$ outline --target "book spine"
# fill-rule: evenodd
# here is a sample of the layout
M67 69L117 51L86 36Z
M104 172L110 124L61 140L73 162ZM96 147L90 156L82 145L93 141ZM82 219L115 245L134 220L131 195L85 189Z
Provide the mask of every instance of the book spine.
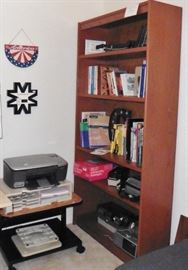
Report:
M94 75L95 77L94 72L94 66L91 66L91 95L93 95L94 91L95 84L95 80Z
M113 91L112 82L111 72L106 72L107 78L108 87L109 91L109 95L114 95Z
M94 85L93 94L96 95L98 94L98 66L95 66L93 67L94 71Z
M122 84L122 90L124 97L126 94L127 89L126 78L126 74L120 74L120 76Z
M90 147L89 146L89 136L88 127L88 123L86 122L80 122L80 141L81 147L86 148Z
M137 166L141 167L142 166L142 162L143 146L143 135L144 129L143 124L138 124L137 128L138 130L137 135L138 133L137 140L138 140L137 147L138 148L137 151Z
M146 62L144 61L143 65L142 63L141 71L140 86L139 93L139 97L144 97L144 92L145 88L144 90L145 85L145 81L146 77L145 79L146 75Z
M113 70L111 73L112 86L112 90L114 94L114 95L118 96L117 84L116 83L115 71Z
M88 66L88 94L91 94L91 85L92 81L91 83L92 77L92 66Z
M109 92L108 85L106 71L107 73L108 68L104 66L99 66L99 81L98 79L99 83L99 93L97 94L104 95L108 95Z

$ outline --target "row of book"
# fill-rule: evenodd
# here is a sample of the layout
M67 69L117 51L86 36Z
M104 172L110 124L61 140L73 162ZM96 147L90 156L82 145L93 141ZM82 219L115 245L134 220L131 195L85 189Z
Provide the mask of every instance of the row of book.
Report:
M110 152L117 155L124 156L126 160L133 162L140 166L142 165L142 159L143 143L144 123L143 119L127 119L127 121L123 124L114 124L113 131L114 129L113 136L110 146Z
M123 156L127 160L135 163L139 166L143 165L142 164L143 138L144 127L144 123L143 119L135 119L129 118L124 122L126 123L116 124L113 125L112 134L112 138L110 142L108 128L109 130L109 116L107 116L105 112L82 112L82 118L80 124L80 139L81 147L93 149L94 148L104 147L108 148L110 153L117 155Z
M129 73L117 67L109 66L96 65L92 65L88 66L88 94L93 95L103 95L126 96L132 96L143 97L145 96L146 82L146 73L147 67L145 59L142 65L135 67L134 73Z

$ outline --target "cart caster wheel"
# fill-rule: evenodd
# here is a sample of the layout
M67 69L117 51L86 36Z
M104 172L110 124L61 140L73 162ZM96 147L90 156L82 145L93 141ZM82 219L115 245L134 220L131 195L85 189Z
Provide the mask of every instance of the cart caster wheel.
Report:
M81 254L82 253L85 251L85 247L81 245L77 247L76 251Z
M17 269L13 266L9 267L9 270L15 270Z

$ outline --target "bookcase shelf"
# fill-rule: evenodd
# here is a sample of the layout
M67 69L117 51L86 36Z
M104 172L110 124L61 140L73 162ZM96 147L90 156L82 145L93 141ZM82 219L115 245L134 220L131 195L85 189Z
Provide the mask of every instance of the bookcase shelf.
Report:
M99 95L95 95L83 94L79 94L79 98L93 99L106 100L122 101L123 99L126 103L127 102L144 103L145 99L146 98L142 98L138 97L140 98L133 96L117 96L103 95L105 96Z
M138 229L137 256L141 255L169 244L170 234L175 156L177 120L178 103L181 27L182 9L178 7L153 0L149 0L139 4L137 15L129 17L124 17L126 8L78 23L78 47L77 80L76 115L75 150L75 161L92 159L96 157L123 167L128 172L135 173L140 175L141 188L140 201L136 202L120 197L116 189L108 186L106 181L90 182L75 176L74 190L83 198L83 204L74 210L74 221L113 253L125 261L130 259L126 252L118 248L110 241L104 237L108 234L108 230L97 224L96 217L97 205L111 201L116 203L138 215ZM122 108L131 111L131 118L144 119L144 128L142 166L138 167L135 163L127 161L124 157L108 153L102 156L93 156L90 149L80 147L80 121L82 112L105 111L109 116L115 108ZM146 60L147 68L145 95L142 99L136 96L121 96L93 94L88 94L88 67L93 65L100 66L114 66L131 73L135 72L135 67L140 65ZM106 41L106 44L116 44L125 43L138 37L138 33L143 24L147 29L147 44L148 45L89 54L85 54L85 40L91 40Z
M93 155L93 159L95 157L97 157L104 160L109 161L120 166L130 169L137 172L141 172L141 167L138 167L135 163L131 162L128 162L124 157L116 155L109 153L106 154L101 156ZM81 151L90 155L91 158L91 154L90 154L92 150L91 149L83 148L79 146L76 146L77 150Z
M94 185L100 189L105 191L107 193L123 203L128 205L129 206L130 206L133 210L134 208L136 213L138 209L139 211L139 202L135 202L125 198L123 198L119 196L117 191L115 187L108 186L107 181L99 181L97 182L93 182L93 186Z
M118 253L118 257L122 260L124 260L129 261L131 258L131 256L130 256L124 252L114 244L113 245L112 238L113 236L111 232L109 231L107 232L101 225L97 223L97 217L95 212L91 213L88 213L83 215L78 218L77 224L88 233L92 235L92 237L108 249L110 245L112 251L116 254Z
M141 55L141 56L145 55L146 51L147 51L147 47L145 46L142 47L132 48L121 49L119 50L108 51L100 53L95 53L86 55L84 54L79 56L80 60L85 59L102 58L110 58L115 56L117 58L119 56L135 57Z

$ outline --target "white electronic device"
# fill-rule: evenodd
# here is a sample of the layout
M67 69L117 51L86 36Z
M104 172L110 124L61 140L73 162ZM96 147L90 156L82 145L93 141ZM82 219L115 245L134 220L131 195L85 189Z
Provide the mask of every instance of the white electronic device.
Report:
M48 225L47 223L42 223L44 224L38 224L36 225L19 228L16 229L16 235L13 235L11 238L17 248L22 256L25 257L29 256L49 250L56 248L61 246L62 244L59 240L59 238Z

